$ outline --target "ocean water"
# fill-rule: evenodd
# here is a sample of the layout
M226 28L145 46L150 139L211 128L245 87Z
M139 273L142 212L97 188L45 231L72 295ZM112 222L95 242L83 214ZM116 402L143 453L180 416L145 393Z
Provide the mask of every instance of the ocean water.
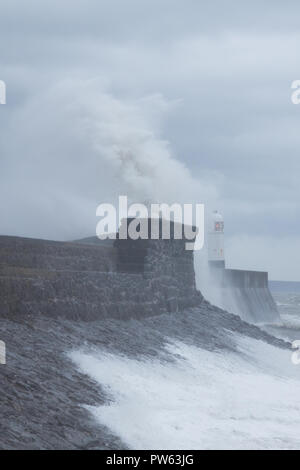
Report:
M128 355L124 353L114 353L101 349L71 351L70 356L78 368L99 384L99 389L104 390L108 399L106 405L86 407L99 425L104 426L121 439L128 448L137 449L300 449L300 367L293 364L291 360L292 351L268 342L229 330L225 332L235 348L208 348L192 342L166 335L164 348L169 360L145 355ZM282 320L275 325L260 325L261 329L286 340L300 339L300 294L275 294Z
M276 302L281 318L279 322L273 325L269 325L265 326L265 329L272 334L280 338L291 341L300 340L300 293L285 293L276 292L272 294Z

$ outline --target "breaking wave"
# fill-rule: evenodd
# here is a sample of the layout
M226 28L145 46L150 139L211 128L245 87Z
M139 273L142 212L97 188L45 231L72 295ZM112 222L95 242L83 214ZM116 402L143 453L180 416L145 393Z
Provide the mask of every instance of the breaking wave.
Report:
M218 349L213 351L167 337L165 348L167 358L153 358L146 356L134 358L121 354L99 350L91 352L73 351L70 357L84 373L89 375L106 393L108 400L104 406L87 407L99 424L108 428L123 441L127 447L135 449L300 449L300 368L291 363L291 352L259 340L228 332L236 344L235 349Z

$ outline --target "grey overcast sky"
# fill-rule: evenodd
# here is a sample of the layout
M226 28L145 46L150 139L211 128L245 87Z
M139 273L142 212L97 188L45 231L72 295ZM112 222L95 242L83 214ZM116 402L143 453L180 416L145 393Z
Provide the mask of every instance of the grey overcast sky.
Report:
M300 221L299 198L300 163L300 106L291 104L291 83L300 77L300 3L296 1L279 1L123 0L2 0L0 7L0 78L7 84L7 105L0 105L0 233L65 240L93 234L96 226L95 209L100 202L115 200L117 194L128 194L132 200L152 199L158 201L205 202L209 208L218 208L225 216L227 261L231 267L269 270L271 279L300 280Z

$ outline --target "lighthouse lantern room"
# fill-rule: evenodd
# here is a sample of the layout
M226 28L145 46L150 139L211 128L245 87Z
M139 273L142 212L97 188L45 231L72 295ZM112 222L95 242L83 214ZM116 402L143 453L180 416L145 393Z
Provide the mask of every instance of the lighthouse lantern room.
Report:
M216 267L225 268L224 242L224 220L222 216L218 211L214 211L212 215L211 221L211 225L208 236L208 257L210 265Z

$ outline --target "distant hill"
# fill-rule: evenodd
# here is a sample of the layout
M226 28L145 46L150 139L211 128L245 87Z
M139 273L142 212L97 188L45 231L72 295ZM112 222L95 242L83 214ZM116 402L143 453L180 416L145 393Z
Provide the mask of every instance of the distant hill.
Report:
M115 240L114 239L110 239L108 238L104 240L100 240L98 237L94 236L90 237L89 237L77 240L74 240L73 243L78 243L88 245L94 245L109 246L113 246Z
M300 293L300 282L292 281L269 281L269 287L272 292L283 292Z

